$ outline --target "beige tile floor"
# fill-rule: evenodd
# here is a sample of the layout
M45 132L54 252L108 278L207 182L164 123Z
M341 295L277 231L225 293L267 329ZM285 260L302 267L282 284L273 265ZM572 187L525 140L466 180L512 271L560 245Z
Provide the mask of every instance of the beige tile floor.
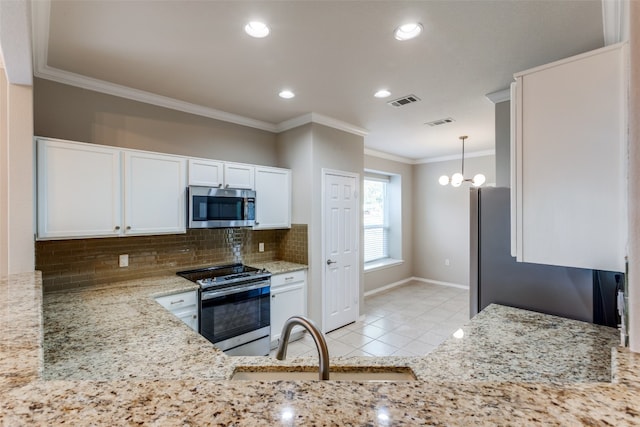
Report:
M370 296L365 298L365 317L356 322L326 334L330 357L345 356L418 356L427 354L434 349L467 321L469 317L469 297L468 290L430 284L414 281L388 291ZM287 357L316 355L317 351L312 338L307 334L300 339L288 345Z

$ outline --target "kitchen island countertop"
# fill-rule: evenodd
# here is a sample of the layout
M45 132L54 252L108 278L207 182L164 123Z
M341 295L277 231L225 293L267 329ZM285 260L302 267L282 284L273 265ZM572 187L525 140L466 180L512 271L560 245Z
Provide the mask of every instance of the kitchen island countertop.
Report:
M154 301L153 296L194 289L192 283L177 277L147 279L98 288L42 294L40 273L14 275L0 281L0 289L5 297L0 308L0 322L3 328L3 345L0 349L0 419L4 425L49 425L63 423L78 425L152 424L157 425L466 425L472 424L559 425L632 425L640 423L640 356L615 347L610 358L606 349L615 330L500 306L491 306L463 327L464 339L452 338L425 357L332 358L332 365L369 366L409 366L416 372L418 382L372 383L301 381L278 382L228 381L236 366L309 366L317 363L314 357L280 362L264 357L227 357ZM561 342L566 350L557 351ZM503 354L506 347L513 351Z

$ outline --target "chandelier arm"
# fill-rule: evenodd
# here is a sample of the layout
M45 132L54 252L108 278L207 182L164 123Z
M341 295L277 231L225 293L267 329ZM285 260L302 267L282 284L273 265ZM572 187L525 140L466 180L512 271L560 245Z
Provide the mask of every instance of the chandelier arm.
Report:
M465 141L466 137L461 137L462 141L462 168L461 173L464 180L464 149Z

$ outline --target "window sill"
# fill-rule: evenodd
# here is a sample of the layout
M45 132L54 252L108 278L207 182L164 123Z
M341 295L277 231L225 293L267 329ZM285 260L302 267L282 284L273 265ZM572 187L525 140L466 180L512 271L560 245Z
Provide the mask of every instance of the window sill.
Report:
M402 260L390 258L385 258L385 259L373 261L371 262L365 263L364 268L364 272L371 272L384 269L403 264L405 262Z

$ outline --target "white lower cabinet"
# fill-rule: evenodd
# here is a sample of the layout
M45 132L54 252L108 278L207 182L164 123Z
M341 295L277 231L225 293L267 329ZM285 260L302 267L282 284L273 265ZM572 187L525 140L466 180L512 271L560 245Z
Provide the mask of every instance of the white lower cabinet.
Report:
M271 325L271 347L274 348L278 346L283 326L287 319L296 315L306 316L307 312L306 287L306 269L288 273L273 275L271 281L271 305L270 309L271 315L270 319ZM290 341L298 339L302 336L303 329L299 327L295 327L290 336Z
M198 324L198 304L197 291L188 291L155 298L156 302L157 302L185 323L192 329L197 332L199 331Z

